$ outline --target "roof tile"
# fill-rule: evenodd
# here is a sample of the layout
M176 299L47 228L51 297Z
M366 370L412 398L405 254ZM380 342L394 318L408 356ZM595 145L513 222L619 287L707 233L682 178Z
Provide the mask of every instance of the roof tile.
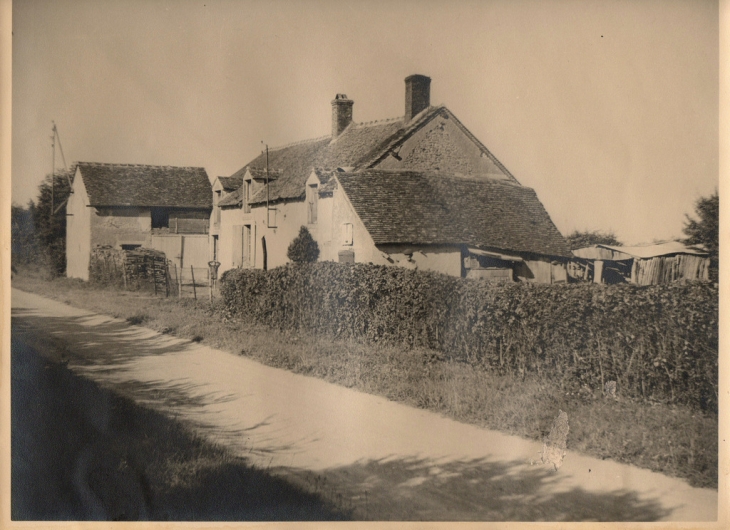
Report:
M77 165L85 185L91 206L132 206L212 208L212 187L204 168L195 167L156 166L136 164L116 164L80 162Z
M465 244L478 247L564 257L571 257L569 246L554 224L533 190L507 181L483 177L469 177L440 172L364 170L362 171L336 173L336 177L376 244L398 243L407 244Z

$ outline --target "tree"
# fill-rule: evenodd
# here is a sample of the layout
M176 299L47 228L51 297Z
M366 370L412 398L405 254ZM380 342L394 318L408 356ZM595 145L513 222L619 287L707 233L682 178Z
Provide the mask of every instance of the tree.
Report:
M309 263L316 262L319 256L320 251L317 243L312 237L306 226L301 226L298 236L294 239L288 248L287 255L290 260L295 263Z
M26 208L16 204L11 204L11 260L13 265L27 264L39 261L40 256L33 219L35 207L34 202L30 200Z
M47 175L45 180L39 186L39 195L33 209L33 223L35 227L38 244L47 256L53 274L64 274L66 266L66 203L70 193L70 182L73 177L73 170L67 171L57 171L54 176L53 190L51 184L51 175ZM50 210L53 202L53 212Z
M599 244L615 246L621 246L622 244L616 237L613 231L602 232L597 230L591 231L580 231L576 230L566 237L572 251L573 250Z
M695 203L695 213L698 218L693 218L686 214L686 219L683 231L687 237L684 242L690 245L703 245L710 255L710 278L717 282L719 251L719 196L717 190L708 197L701 197Z

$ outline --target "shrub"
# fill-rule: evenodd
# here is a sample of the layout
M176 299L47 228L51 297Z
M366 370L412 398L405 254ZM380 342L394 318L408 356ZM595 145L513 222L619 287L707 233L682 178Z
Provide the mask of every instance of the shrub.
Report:
M267 271L246 269L228 271L222 276L221 292L228 311L282 330L304 330L334 337L434 348L448 357L503 374L525 377L529 372L569 389L602 389L606 381L617 381L619 395L691 405L703 409L716 409L718 386L718 287L712 284L697 282L653 286L578 284L496 284L395 267L321 262L300 266L286 266Z
M292 242L288 248L287 252L287 256L293 263L312 263L317 261L320 252L317 242L312 238L311 234L305 226L301 226L299 234Z

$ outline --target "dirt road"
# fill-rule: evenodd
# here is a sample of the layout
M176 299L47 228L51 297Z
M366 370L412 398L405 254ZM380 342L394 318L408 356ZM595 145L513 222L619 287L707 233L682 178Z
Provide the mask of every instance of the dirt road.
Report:
M569 452L560 470L530 462L539 460L540 444L482 429L318 380L267 367L240 356L174 338L13 289L12 296L13 334L45 355L66 362L71 369L171 415L194 422L203 433L256 464L354 510L356 518L383 520L657 521L715 521L719 499L716 490L693 488L681 480L606 460L587 457Z

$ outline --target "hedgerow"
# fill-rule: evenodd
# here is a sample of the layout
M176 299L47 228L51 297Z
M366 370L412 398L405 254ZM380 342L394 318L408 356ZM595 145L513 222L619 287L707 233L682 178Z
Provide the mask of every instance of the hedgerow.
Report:
M603 389L605 382L617 381L620 396L684 404L707 410L717 410L718 376L718 290L715 284L696 282L653 286L574 284L545 285L524 283L498 284L394 267L322 262L310 264L292 264L270 270L233 269L222 276L221 291L228 312L280 329L303 330L339 338L428 347L442 352L445 357L500 373L525 378L529 373L568 389Z

